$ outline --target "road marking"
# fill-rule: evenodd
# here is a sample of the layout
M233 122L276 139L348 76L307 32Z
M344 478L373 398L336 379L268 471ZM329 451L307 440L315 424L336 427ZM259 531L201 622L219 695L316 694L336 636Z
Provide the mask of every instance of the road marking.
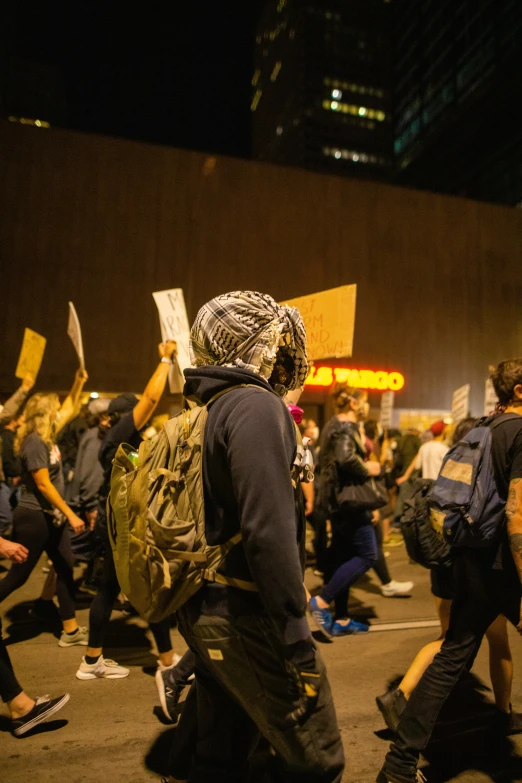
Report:
M370 632L387 631L404 630L428 628L440 628L440 621L437 619L419 619L421 620L416 620L396 622L378 622L370 625Z

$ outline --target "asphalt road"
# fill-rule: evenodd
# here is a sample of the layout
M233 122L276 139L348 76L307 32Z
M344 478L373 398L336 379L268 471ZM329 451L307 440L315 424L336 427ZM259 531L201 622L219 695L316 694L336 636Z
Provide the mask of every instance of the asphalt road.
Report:
M44 579L41 563L26 585L0 607L11 658L22 686L31 695L71 693L71 702L49 722L22 739L11 736L5 710L0 717L0 783L131 783L158 781L165 768L166 756L174 729L163 724L158 716L158 702L153 675L156 662L152 640L144 623L135 618L129 619L114 611L105 655L132 669L127 680L79 682L74 676L83 648L60 649L51 629L28 618L29 603L39 595ZM375 705L374 697L385 689L387 681L404 672L420 646L438 636L435 628L377 630L381 624L435 619L435 612L429 591L427 571L409 564L403 548L389 550L393 577L417 582L412 598L388 599L381 597L374 574L362 580L352 593L354 615L371 617L376 630L366 636L350 637L322 646L336 703L347 758L346 783L373 783L390 740ZM450 702L424 761L429 783L473 783L522 781L522 739L498 740L489 728L492 713L487 650L482 648L473 671L474 678L464 683ZM515 675L513 705L522 711L522 678ZM516 665L522 658L522 643L513 631L512 644ZM79 622L88 624L88 600L80 599ZM182 652L186 646L175 629L171 632L176 651ZM318 582L309 572L306 579L311 588Z

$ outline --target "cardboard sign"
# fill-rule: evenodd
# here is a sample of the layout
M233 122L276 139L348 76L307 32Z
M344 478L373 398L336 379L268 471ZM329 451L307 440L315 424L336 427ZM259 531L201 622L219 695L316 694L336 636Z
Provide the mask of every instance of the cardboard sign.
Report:
M348 358L352 357L355 319L357 285L348 285L282 302L282 304L297 308L303 317L307 334L309 359L314 361L329 358Z
M69 301L69 316L67 333L72 342L78 357L81 371L85 370L85 365L83 345L81 329L79 320L73 303Z
M383 429L390 429L393 424L393 415L395 392L391 391L387 391L382 394L381 401L380 421Z
M177 343L177 366L174 364L169 374L169 384L171 393L181 393L184 385L183 371L191 366L189 350L190 331L184 299L183 290L178 288L152 293L159 313L162 338L163 342L174 339Z
M20 355L15 373L15 377L22 379L29 374L36 380L44 355L46 344L46 338L30 329L26 328L24 332L24 336Z
M470 388L470 384L466 384L455 391L453 395L452 408L452 416L454 423L458 423L464 419L469 415Z
M494 388L492 381L488 378L485 385L485 392L484 415L488 416L495 412L495 408L499 401Z

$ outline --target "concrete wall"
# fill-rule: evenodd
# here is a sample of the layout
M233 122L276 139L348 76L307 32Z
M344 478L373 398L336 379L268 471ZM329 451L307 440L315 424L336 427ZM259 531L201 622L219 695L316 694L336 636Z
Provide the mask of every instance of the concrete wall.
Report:
M400 408L449 408L453 388L471 381L473 409L480 413L488 365L513 354L522 354L521 277L522 265L522 214L517 210L348 179L311 174L302 171L81 134L0 123L0 392L10 392L24 326L28 326L48 336L48 348L38 386L65 390L75 367L74 353L66 334L68 299L74 300L82 322L91 389L140 391L155 363L155 344L161 336L151 291L183 286L191 319L201 304L218 293L240 288L265 290L279 300L349 283L359 284L353 366L402 371L408 382L397 403Z

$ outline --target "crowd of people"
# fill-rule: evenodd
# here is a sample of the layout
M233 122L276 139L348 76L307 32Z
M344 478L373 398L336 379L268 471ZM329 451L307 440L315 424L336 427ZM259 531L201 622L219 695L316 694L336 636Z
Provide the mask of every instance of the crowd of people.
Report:
M262 742L269 746L286 781L341 782L345 761L333 700L318 642L369 632L369 625L350 614L349 590L370 568L375 570L384 598L411 595L415 585L392 578L386 558L386 548L404 544L400 523L420 481L435 484L455 447L478 426L491 428L491 467L501 503L505 504L505 524L488 546L453 546L444 563L429 569L441 627L440 637L421 649L400 683L377 697L377 705L395 738L376 783L415 783L422 779L417 760L429 740L443 704L463 672L471 667L484 635L489 645L491 678L497 709L506 735L522 732L522 719L511 708L513 666L507 631L508 619L522 632L521 607L522 551L522 359L502 362L491 377L500 403L495 415L480 422L469 417L454 427L436 420L427 432L388 430L369 418L367 393L338 383L331 392L335 414L321 430L297 405L309 368L305 328L298 310L278 305L267 294L236 292L215 298L200 310L191 332L192 368L185 371L186 411L204 405L209 414L201 447L205 542L225 552L216 574L208 572L175 613L149 625L158 651L156 684L165 719L179 723L168 762L168 783L246 782L252 750ZM0 603L26 582L45 552L50 570L32 611L35 618L55 619L58 609L61 628L58 646L85 648L75 675L78 680L127 678L129 669L104 656L104 642L116 601L124 602L107 514L111 514L111 471L122 443L138 452L144 439L158 436L149 425L164 391L177 348L173 341L160 344L158 365L140 398L130 392L80 405L87 374L79 369L63 403L55 394L33 393L34 379L28 376L0 412L0 554L12 563L0 582ZM0 623L0 694L10 713L14 735L22 736L67 704L70 695L30 698L19 683L2 637ZM77 624L74 566L83 562L83 589L93 594L88 629ZM304 584L306 529L313 531L313 570L322 583L310 596ZM189 648L182 658L173 651L170 630L175 620ZM171 552L165 566L180 580L183 569L172 570L179 552ZM169 473L172 486L180 483Z

